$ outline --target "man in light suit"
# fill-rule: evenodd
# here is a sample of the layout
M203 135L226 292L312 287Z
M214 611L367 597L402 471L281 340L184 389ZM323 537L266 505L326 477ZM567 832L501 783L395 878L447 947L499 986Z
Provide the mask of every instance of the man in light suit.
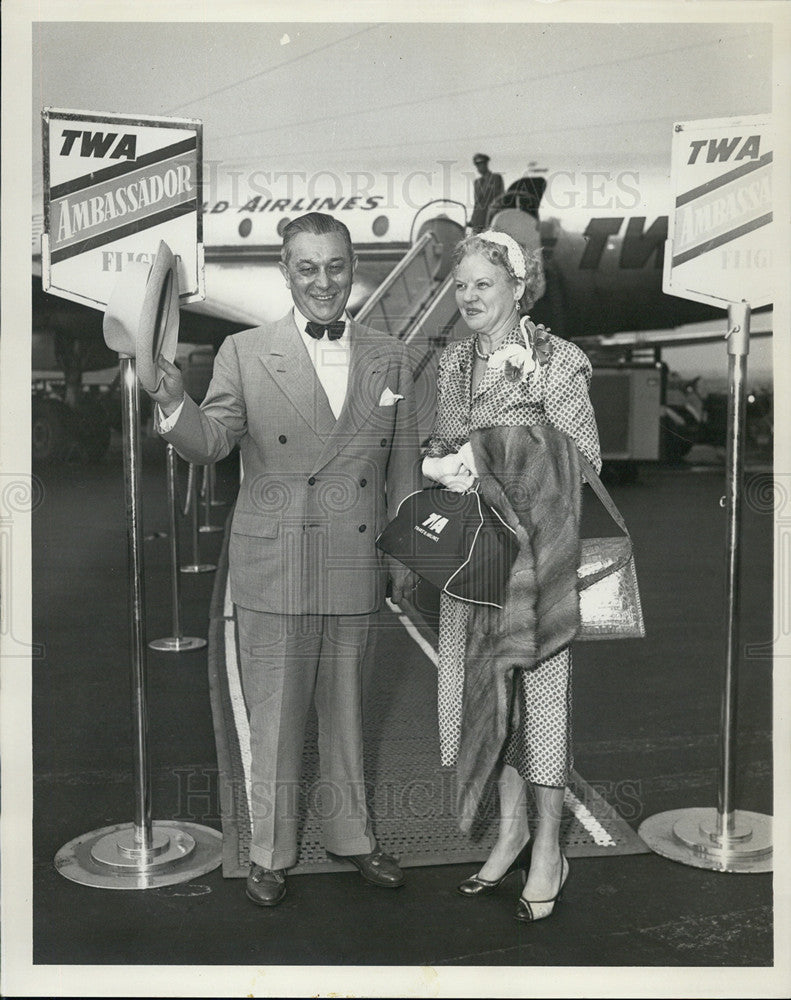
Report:
M298 804L306 716L314 696L318 717L321 779L319 801L326 850L352 862L366 879L382 887L398 887L405 879L395 860L378 849L367 812L363 771L360 669L370 636L371 617L383 604L387 571L373 541L406 495L421 487L413 378L403 343L356 323L345 311L357 262L346 226L330 216L311 212L294 220L284 229L281 268L295 306L282 320L227 337L217 354L211 383L201 407L185 395L179 369L160 358L163 380L153 397L159 405L159 430L187 461L213 463L240 444L243 475L232 523L229 553L230 596L236 605L242 678L251 731L253 830L246 893L257 905L272 906L284 899L286 870L296 863ZM407 570L391 564L392 599L398 601L408 578Z

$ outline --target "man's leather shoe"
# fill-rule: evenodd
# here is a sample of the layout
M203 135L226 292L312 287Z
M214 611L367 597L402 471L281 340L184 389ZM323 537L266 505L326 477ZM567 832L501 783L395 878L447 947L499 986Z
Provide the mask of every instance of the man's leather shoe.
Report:
M266 869L256 864L252 864L247 878L246 887L246 894L249 899L259 906L274 906L281 902L286 893L285 870L272 870Z
M357 867L363 877L372 884L382 887L396 888L402 886L405 882L404 874L395 859L378 848L367 855L343 855L338 857L350 862Z

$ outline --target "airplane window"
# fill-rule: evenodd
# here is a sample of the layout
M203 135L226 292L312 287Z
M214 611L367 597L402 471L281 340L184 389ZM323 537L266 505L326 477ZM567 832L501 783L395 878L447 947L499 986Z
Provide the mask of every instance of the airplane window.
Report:
M240 223L238 229L239 234L242 238L249 236L252 228L252 222L250 218L244 218Z
M282 237L284 229L291 221L288 217L283 217L279 222L276 228L277 234Z
M382 215L374 219L372 226L373 234L380 237L385 235L389 228L389 221L387 217Z

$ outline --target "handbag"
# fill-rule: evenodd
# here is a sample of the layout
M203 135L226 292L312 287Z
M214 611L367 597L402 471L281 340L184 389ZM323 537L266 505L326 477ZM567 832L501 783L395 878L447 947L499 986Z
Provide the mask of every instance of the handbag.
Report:
M585 478L611 517L623 532L624 536L602 537L582 539L580 565L578 570L581 626L575 641L645 637L645 630L631 539L624 520L589 460L580 452L580 466Z
M449 595L468 602L502 608L510 571L518 552L516 534L497 512L483 501L476 489L458 493L439 486L433 486L412 493L401 502L394 518L376 538L376 546Z

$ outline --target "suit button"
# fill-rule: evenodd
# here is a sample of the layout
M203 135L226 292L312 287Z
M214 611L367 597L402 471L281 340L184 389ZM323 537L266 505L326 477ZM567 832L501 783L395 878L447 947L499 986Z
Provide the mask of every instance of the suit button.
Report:
M367 484L367 480L364 478L360 480L360 485L361 487L365 487Z
M316 480L315 477L311 476L308 480L308 484L312 486L315 485Z
M361 533L365 532L367 527L364 523L363 525L360 525L358 530Z
M278 439L281 444L285 444L287 442L287 438L285 435L281 434Z
M380 442L380 446L385 447L387 444L387 440L386 438L382 438Z

